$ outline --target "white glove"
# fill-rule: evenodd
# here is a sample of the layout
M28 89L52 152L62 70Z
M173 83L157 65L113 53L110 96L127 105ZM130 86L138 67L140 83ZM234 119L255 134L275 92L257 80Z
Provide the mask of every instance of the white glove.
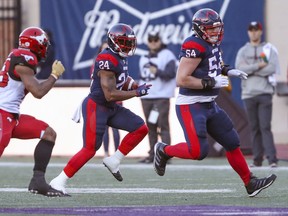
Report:
M228 87L229 85L229 80L227 76L217 75L219 76L214 77L215 81L215 86L212 88L217 88Z
M238 77L242 79L245 79L246 81L248 74L240 70L236 69L232 69L228 71L227 74L229 76L234 76Z

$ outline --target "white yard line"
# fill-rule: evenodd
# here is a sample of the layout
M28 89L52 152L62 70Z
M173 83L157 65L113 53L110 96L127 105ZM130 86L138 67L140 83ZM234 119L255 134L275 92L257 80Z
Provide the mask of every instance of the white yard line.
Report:
M168 166L167 164L167 169L176 170L201 170L205 169L206 170L228 170L232 169L231 166L227 165L199 165L179 164L169 164ZM33 167L35 163L23 162L0 162L0 167ZM143 169L149 169L153 168L153 164L122 164L119 166L123 169L138 169L136 170ZM255 167L250 169L253 170L283 170L287 171L288 170L288 166L280 166L276 168L272 168L268 166L265 166L261 167ZM85 165L86 168L105 168L103 164L94 164L90 163ZM47 166L50 167L63 167L67 164L65 163L51 163Z
M98 193L102 194L103 193L108 194L106 193L116 194L120 193L123 194L123 193L127 194L148 193L159 193L163 194L168 193L198 193L196 194L203 193L230 193L235 192L235 190L227 189L194 189L196 190L189 189L191 190L183 189L184 190L178 189L171 189L151 188L67 188L67 192L70 193L82 193L87 194L94 193ZM28 192L27 188L0 188L0 192Z

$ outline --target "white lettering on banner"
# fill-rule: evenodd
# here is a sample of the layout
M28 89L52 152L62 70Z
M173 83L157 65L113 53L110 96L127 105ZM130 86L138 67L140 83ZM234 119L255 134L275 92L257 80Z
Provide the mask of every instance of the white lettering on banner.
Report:
M160 31L162 39L165 44L181 44L183 40L191 34L192 23L191 22L191 16L187 21L184 15L179 15L176 23L170 23L168 24L164 23L153 25L149 24L150 21L157 19L187 10L190 8L215 1L217 0L196 0L189 2L179 4L153 12L142 12L122 1L116 0L107 0L110 2L135 17L139 19L139 24L132 26L137 38L137 44L140 45L146 43L147 33L153 30ZM86 28L84 32L78 49L74 59L73 70L76 70L89 67L93 64L93 58L86 60L81 59L87 45L93 49L100 46L102 42L102 38L106 35L108 29L115 24L119 23L121 19L121 14L119 10L114 9L107 11L100 11L103 0L97 0L93 9L93 10L87 12L84 17L84 21ZM225 6L225 9L221 8L222 16L228 5L230 0L224 0L222 7ZM146 53L146 51L138 47L137 48L135 54L138 55L142 55Z

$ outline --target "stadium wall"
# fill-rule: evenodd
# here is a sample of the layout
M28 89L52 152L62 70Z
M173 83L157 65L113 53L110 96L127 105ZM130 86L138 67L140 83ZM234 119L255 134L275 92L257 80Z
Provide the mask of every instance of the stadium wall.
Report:
M36 117L46 121L57 131L58 135L57 142L52 155L73 155L82 145L81 135L82 131L81 123L76 125L71 119L74 110L88 91L87 87L64 87L54 89L40 101L28 95L22 106L22 112L35 115ZM286 39L288 34L288 23L287 25L288 15L286 9L288 6L288 1L284 0L266 0L265 5L264 30L266 34L267 41L273 43L278 49L282 74L277 77L278 82L287 82L286 74L288 61L288 44ZM288 130L288 96L274 96L272 127L275 141L278 145L288 144L287 134ZM39 26L39 0L22 0L23 12L23 28L30 26ZM5 151L4 155L32 155L37 140L24 141L13 139ZM184 140L178 121L175 116L174 107L173 103L174 99L171 100L171 111L170 120L173 126L171 130L172 136L172 143ZM140 102L137 98L126 101L123 105L136 111L139 115L143 116ZM146 137L141 144L129 155L133 156L146 155L148 150L148 141ZM103 150L101 147L98 155L103 155ZM121 138L125 134L121 132ZM110 145L112 149L114 146Z
M82 125L83 121L76 123L71 119L75 111L89 91L89 87L54 87L45 97L40 100L34 98L31 94L27 95L21 107L22 113L25 114L31 114L38 119L46 121L57 133L57 140L53 152L53 156L70 156L76 153L82 146ZM9 145L6 149L4 155L17 155L21 156L32 155L35 147L39 140L24 140L12 139ZM174 97L171 101L171 108L170 117L172 137L172 143L183 141L184 137L180 125L177 120L174 105L175 100ZM123 105L132 110L143 118L145 117L142 111L141 103L139 98L134 98L123 102ZM142 142L128 155L130 156L137 157L146 156L148 152L148 137L146 136ZM104 155L103 145L96 155L100 157ZM109 146L111 154L114 150L114 145L112 139ZM120 131L121 140L125 136L126 132Z

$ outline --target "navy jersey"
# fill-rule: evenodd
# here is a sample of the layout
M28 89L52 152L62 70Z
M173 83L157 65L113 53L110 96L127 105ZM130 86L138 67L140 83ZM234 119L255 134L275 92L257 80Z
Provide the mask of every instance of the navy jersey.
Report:
M191 75L195 77L201 79L208 76L215 77L221 74L221 66L223 62L220 47L217 45L213 45L193 35L185 39L181 47L181 51L179 56L180 60L182 57L191 58L201 58L201 61L195 70ZM196 89L180 88L179 93L183 95L196 96L211 96L218 95L220 89Z
M128 73L128 63L127 58L120 57L120 56L114 53L108 48L107 48L102 51L102 52L98 54L95 60L94 67L91 75L92 81L90 88L90 92L89 97L91 97L96 103L108 106L113 106L117 103L115 102L108 102L105 98L104 93L102 89L100 81L100 76L99 78L98 73L101 69L102 70L110 71L115 73L116 81L116 89L121 90L129 74Z

